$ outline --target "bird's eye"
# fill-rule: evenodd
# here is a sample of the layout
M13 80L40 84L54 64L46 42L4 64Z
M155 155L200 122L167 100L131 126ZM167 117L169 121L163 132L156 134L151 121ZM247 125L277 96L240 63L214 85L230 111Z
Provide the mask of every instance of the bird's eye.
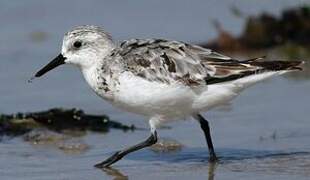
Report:
M82 42L80 41L75 41L73 45L75 48L80 48L82 46Z

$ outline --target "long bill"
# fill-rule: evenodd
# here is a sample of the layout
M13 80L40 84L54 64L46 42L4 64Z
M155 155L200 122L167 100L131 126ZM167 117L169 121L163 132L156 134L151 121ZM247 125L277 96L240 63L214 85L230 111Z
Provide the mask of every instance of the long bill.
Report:
M55 68L60 65L61 65L65 63L65 59L67 59L61 54L60 54L50 62L36 73L35 76L35 77L39 77L43 75L49 71Z

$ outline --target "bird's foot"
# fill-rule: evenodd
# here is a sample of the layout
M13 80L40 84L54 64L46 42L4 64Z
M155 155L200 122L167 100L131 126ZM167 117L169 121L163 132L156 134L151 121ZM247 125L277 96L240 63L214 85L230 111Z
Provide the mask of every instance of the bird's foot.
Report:
M215 154L211 154L209 157L209 161L208 159L209 163L215 163L219 161L219 160Z
M94 167L99 168L106 168L108 167L122 158L124 156L121 153L121 151L119 151L115 153L111 156L105 160L95 165L94 166Z

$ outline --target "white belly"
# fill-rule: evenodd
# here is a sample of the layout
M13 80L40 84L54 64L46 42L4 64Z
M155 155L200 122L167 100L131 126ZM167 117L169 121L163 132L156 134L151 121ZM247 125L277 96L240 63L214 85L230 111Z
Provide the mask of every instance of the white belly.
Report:
M118 90L114 95L114 100L113 104L116 106L131 112L148 116L152 116L159 115L166 119L184 117L190 115L192 112L192 105L197 95L193 92L191 88L184 86L181 84L167 84L155 82L151 82L135 76L126 73L122 75L119 79L120 84L117 89Z
M260 81L276 74L274 71L269 73L260 74L239 79L235 81L224 83L200 87L189 87L181 83L167 84L164 83L147 81L142 78L135 76L129 73L124 73L118 78L119 83L113 92L113 101L111 98L110 102L114 105L124 110L138 114L144 115L149 117L160 116L163 122L182 118L193 115L195 113L206 111L221 104L227 103L237 96L243 89Z

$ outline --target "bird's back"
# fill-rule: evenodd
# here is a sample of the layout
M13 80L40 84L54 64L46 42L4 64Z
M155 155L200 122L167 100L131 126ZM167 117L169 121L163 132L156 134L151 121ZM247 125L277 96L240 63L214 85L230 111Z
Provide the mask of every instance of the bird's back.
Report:
M264 73L272 71L281 71L300 70L301 61L264 61L264 57L245 60L237 60L202 47L181 42L158 39L133 39L131 40L122 42L117 54L121 56L125 65L125 70L149 81L156 81L169 84L174 82L178 82L191 87L221 83L232 81L252 75Z

